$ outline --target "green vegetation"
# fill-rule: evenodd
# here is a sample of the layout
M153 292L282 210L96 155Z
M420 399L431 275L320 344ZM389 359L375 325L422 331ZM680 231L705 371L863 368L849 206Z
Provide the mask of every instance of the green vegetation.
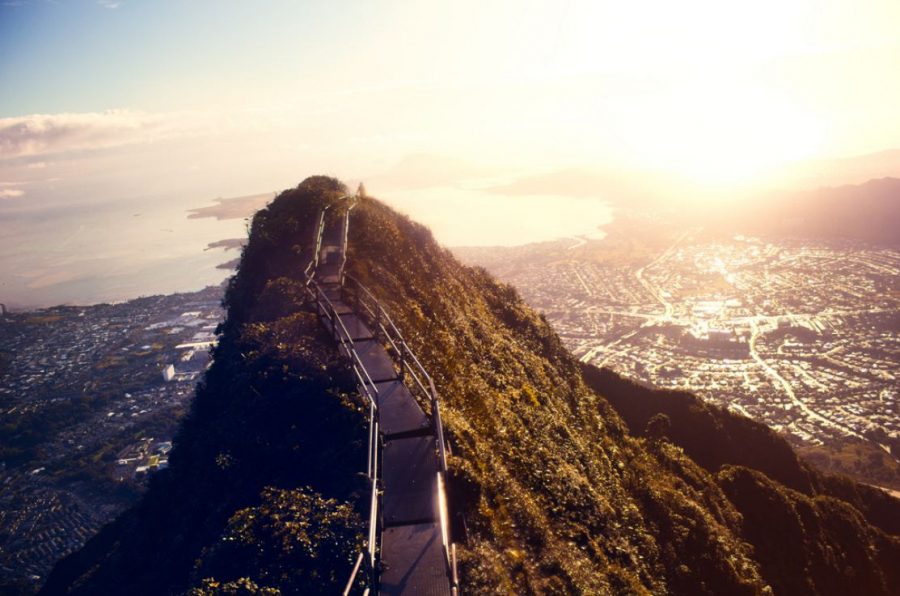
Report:
M745 544L733 537L739 517L709 477L683 455L667 451L651 452L642 441L629 437L623 423L605 401L585 386L577 364L544 319L522 303L513 288L496 282L484 271L462 266L434 243L428 231L375 201L365 199L354 211L350 229L349 268L381 298L435 379L445 405L442 413L454 453L450 464L462 487L453 496L470 532L460 558L466 587L476 593L496 591L515 593L606 593L611 592L760 593L766 588ZM520 397L525 386L533 388L539 405ZM690 484L670 469L685 470Z
M900 588L896 564L900 557L900 545L896 537L890 537L866 523L859 511L844 501L826 496L808 497L778 484L759 472L739 467L727 466L716 476L725 493L741 512L743 519L742 534L752 544L764 575L778 594L896 594Z
M0 427L0 460L12 467L22 465L45 458L44 452L49 441L72 424L72 420L83 420L92 414L107 408L125 393L139 390L145 387L147 382L145 377L122 375L117 382L103 383L103 389L95 388L89 395L71 392L61 392L57 394L58 400L44 405L39 409L27 409L6 415ZM127 367L123 366L117 370L117 374ZM159 376L157 371L154 378Z
M74 419L81 419L100 408L104 407L111 399L119 395L95 395L88 396L80 395L50 403L38 410L29 410L7 414L0 428L0 460L12 467L27 463L37 459L41 448L49 439L60 432Z
M258 504L238 511L229 519L221 540L204 552L196 567L195 575L212 578L231 577L252 574L257 582L278 586L277 591L292 594L333 594L335 587L347 581L346 553L355 551L361 540L362 520L350 505L326 498L304 487L288 490L267 487L263 490ZM217 591L209 591L215 579L204 579L203 586L191 594L224 593L220 586ZM233 581L249 581L245 576Z
M867 524L856 508L835 499L797 494L759 472L726 467L714 476L711 461L696 463L676 440L680 422L671 412L637 428L651 430L650 438L635 437L608 402L585 383L581 369L543 318L525 305L511 287L496 282L483 270L462 266L434 242L429 231L372 199L362 199L351 217L349 267L383 302L437 383L450 445L450 498L464 589L467 593L554 594L713 594L836 593L858 570L871 594L898 593L900 578L885 561L897 558L898 540ZM284 193L255 217L239 270L227 291L228 318L211 367L170 453L171 470L157 475L142 503L105 529L82 550L57 565L44 593L134 593L253 594L337 592L359 548L365 498L360 473L365 467L365 426L353 382L303 296L300 278L309 259L315 214L345 189L334 180L317 176ZM802 521L792 560L770 545L784 527L781 517L796 515ZM782 466L798 465L792 452L772 443Z
M882 486L900 491L900 463L878 447L870 443L855 439L846 440L828 445L827 447L821 446L798 445L796 449L805 459L816 465L819 469L860 479L865 478ZM891 446L893 450L900 447L896 444Z
M773 480L808 496L829 496L847 501L863 513L869 522L891 534L900 534L900 500L891 497L883 491L851 480L847 477L821 474L794 453L787 441L763 424L708 404L690 393L653 390L623 378L609 370L585 365L583 371L586 382L609 401L632 429L647 429L655 416L664 415L671 421L666 435L670 440L685 450L686 454L711 473L716 473L725 465L736 465L758 470Z
M44 593L109 593L154 594L181 593L196 587L198 593L247 594L296 593L300 584L304 593L333 593L344 584L360 546L353 508L361 505L365 483L358 471L365 469L366 431L351 378L315 316L298 301L302 293L297 279L309 258L310 225L321 206L341 193L341 187L327 179L314 179L282 195L282 199L255 217L250 245L245 248L241 268L227 290L228 319L221 327L222 335L211 366L174 441L169 469L155 474L142 501L104 529L80 550L59 563L43 588ZM306 550L296 548L298 523L314 513L320 518L307 528ZM282 251L275 242L291 238Z

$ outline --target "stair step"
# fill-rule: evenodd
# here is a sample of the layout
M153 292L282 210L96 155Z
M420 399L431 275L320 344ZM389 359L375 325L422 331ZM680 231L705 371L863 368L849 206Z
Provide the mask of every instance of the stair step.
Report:
M391 596L409 594L435 596L451 596L447 566L445 561L440 523L424 523L384 529L382 536L382 562L383 570L380 577L379 594Z
M382 468L384 492L383 501L383 518L385 526L394 526L404 524L438 520L437 501L437 466L435 440L431 436L398 439L387 441L382 449Z
M379 420L383 435L387 436L425 431L430 432L430 422L406 386L399 380L375 383L378 394L377 405L379 409Z
M353 309L342 300L338 299L333 300L329 299L333 308L337 314L342 315L352 313L354 312Z
M334 301L341 300L342 296L342 289L340 285L336 284L327 284L319 283L319 287L328 299L334 303Z
M363 340L353 342L353 347L363 365L374 383L397 379L397 374L394 368L393 362L380 342L376 340ZM346 356L350 356L346 352L345 348L341 347L341 353Z
M346 314L339 315L343 327L339 327L334 330L336 340L345 331L350 335L344 339L354 341L371 339L375 336L365 324L357 315L351 312Z

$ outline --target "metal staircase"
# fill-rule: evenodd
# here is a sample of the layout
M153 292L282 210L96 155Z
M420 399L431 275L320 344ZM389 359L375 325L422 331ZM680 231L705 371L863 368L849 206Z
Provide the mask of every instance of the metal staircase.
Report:
M457 596L459 589L456 567L456 550L450 536L446 494L446 449L440 416L439 399L433 381L379 301L362 283L344 273L350 216L358 197L344 196L321 211L317 225L314 257L305 271L306 286L323 324L327 327L353 370L360 393L369 404L369 441L367 474L371 487L366 551L360 553L344 591L345 596L356 590L360 571L367 575L365 594L401 595L416 594Z

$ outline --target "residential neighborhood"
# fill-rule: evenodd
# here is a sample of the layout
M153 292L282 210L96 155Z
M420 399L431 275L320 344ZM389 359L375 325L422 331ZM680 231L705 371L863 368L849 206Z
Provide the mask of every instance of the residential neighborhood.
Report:
M641 259L617 259L604 241L581 243L572 240L505 249L468 249L460 253L466 261L485 266L503 280L512 283L528 303L542 311L577 358L656 387L689 391L719 405L761 421L790 438L796 445L815 447L852 439L863 441L895 459L900 455L900 411L897 363L900 359L900 256L894 249L743 237L721 238L694 229Z
M196 381L210 362L210 348L216 344L216 328L223 317L221 287L211 287L199 292L142 298L119 304L104 304L84 307L64 306L28 312L9 312L0 321L0 419L3 435L0 474L0 573L38 584L56 560L79 547L104 524L135 502L150 475L165 469L179 421L189 408Z

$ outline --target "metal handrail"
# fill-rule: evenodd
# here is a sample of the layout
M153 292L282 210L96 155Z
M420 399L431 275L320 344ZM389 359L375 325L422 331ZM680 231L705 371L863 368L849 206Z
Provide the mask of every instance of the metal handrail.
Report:
M430 379L430 384L432 399L432 415L434 419L437 437L441 467L441 472L447 473L445 442L443 432L443 428L440 415L438 395L433 383Z
M333 204L332 202L320 211L319 222L315 230L314 251L311 259L304 271L307 287L312 280L315 273L315 269L318 265L319 257L321 250L321 244L324 231L324 221L326 212Z
M331 301L313 281L316 291L316 301L323 315L327 317L331 324L332 332L350 357L353 367L370 403L377 409L378 389L362 362L353 345L349 331L344 324ZM362 373L355 370L358 366ZM322 308L323 301L327 308Z
M340 267L341 277L340 282L343 287L343 273L347 258L347 254L349 225L349 218L350 212L358 203L358 199L355 195L352 197L353 201L347 209L345 216L342 234L342 258Z
M355 201L348 210L353 208L356 204L357 199L356 195L344 195L326 205L320 212L319 221L315 231L315 238L314 242L315 246L314 253L304 272L308 284L315 273L315 269L318 265L324 229L325 214L332 206L345 199L352 199ZM345 231L343 240L344 256L346 252L346 230L349 225L349 218L345 223ZM345 255L341 265L342 269L346 259Z
M355 296L357 304L374 320L376 332L381 331L382 335L397 355L400 361L401 376L407 371L429 401L438 450L440 468L437 479L441 513L440 519L444 556L449 569L453 593L458 593L459 585L456 564L456 545L450 541L449 525L446 509L446 488L447 462L446 445L440 412L439 397L432 378L407 343L404 337L378 299L355 277L344 274L343 279L349 280L355 287ZM424 386L423 379L427 382L428 388ZM410 365L409 358L415 366Z
M407 343L387 312L375 296L358 280L354 276L346 275L345 279L351 281L356 287L360 291L376 305L374 309L367 304L361 303L368 313L376 318L376 325L383 333L386 339L397 354L401 362L401 373L405 365L418 386L429 399L437 435L442 471L446 471L446 448L440 416L438 395L433 380ZM416 368L429 385L427 389L416 373ZM408 364L407 357L411 358L416 367L413 367ZM387 320L388 328L383 324L382 319ZM392 338L391 329L395 334Z
M357 279L349 274L343 277L355 286L357 303L366 313L385 339L400 361L401 367L401 374L409 373L429 405L432 406L436 395L432 378L408 344L388 313L374 295Z
M370 586L374 586L377 550L378 506L378 416L379 412L377 404L378 389L362 362L353 345L350 334L331 301L314 280L315 269L318 265L324 228L325 213L335 202L322 209L316 231L315 254L304 272L307 290L316 304L319 313L329 320L333 334L349 356L352 368L360 386L369 401L369 438L367 474L371 484L371 492L368 542L365 553L360 552L344 590L344 596L348 596L353 587L363 561L366 563ZM341 272L346 259L346 247L349 210L356 204L353 203L345 216L344 236L342 240L344 257L341 263Z
M350 577L346 585L342 594L344 596L348 596L352 588L358 572L363 561L364 554L360 552Z
M440 507L440 521L444 554L448 568L453 594L458 594L459 586L456 564L456 545L450 541L446 505L446 486L447 464L446 446L440 412L439 397L432 378L412 350L386 310L372 292L354 277L344 274L347 248L350 212L357 204L355 196L354 201L346 210L341 242L342 254L339 279L341 288L345 289L345 279L354 286L357 310L368 315L374 323L376 334L380 333L399 359L401 380L408 373L430 406L440 464L437 479ZM378 515L378 390L355 350L351 336L330 299L313 280L314 271L310 275L310 267L317 267L324 226L324 213L333 203L324 208L320 216L316 245L317 253L306 270L307 287L312 284L316 291L310 290L322 315L328 319L332 332L346 352L362 389L369 401L369 431L368 476L371 482L371 492L368 541L366 553L360 552L343 593L349 595L364 559L370 576L369 584L373 587L376 569Z
M372 301L375 305L377 311L373 311L367 304L365 307L372 316L383 317L389 325L389 327L400 340L403 341L403 337L399 330L396 326L389 314L383 307L380 302L368 288L367 288L357 279L353 276L349 275L345 275L345 279L348 279ZM430 378L424 368L415 356L413 355L416 363L419 367L426 378ZM388 336L388 330L379 320L379 323ZM412 351L409 349L410 355L412 355Z

